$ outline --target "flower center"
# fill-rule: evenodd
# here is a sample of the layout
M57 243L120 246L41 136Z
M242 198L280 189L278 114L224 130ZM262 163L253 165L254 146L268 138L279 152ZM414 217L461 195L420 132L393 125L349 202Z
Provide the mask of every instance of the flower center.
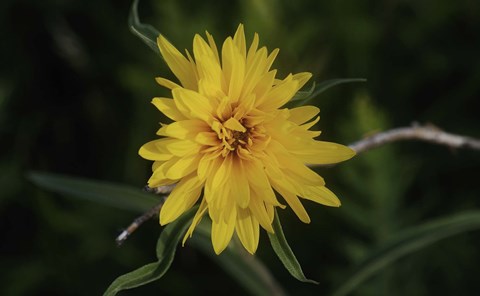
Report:
M221 146L223 157L227 156L231 152L236 152L236 154L243 154L248 153L249 149L253 144L253 133L254 127L244 127L242 119L238 120L233 117L221 123L217 121L212 125L212 129L216 132Z
M248 129L244 132L238 131L235 130L231 131L231 138L227 140L234 151L239 145L243 148L246 148L247 143L251 146L253 142L251 138L250 137L250 129Z

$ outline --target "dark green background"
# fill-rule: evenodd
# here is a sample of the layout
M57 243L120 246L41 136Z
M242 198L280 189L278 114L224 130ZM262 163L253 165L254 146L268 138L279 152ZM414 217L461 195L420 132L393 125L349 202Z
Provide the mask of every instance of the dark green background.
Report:
M155 259L154 245L161 229L154 221L146 224L120 249L114 245L117 232L134 218L135 214L54 194L36 187L25 179L26 172L33 169L123 183L142 188L149 175L149 163L137 155L138 147L154 138L161 116L149 102L153 96L168 96L168 92L155 84L154 76L172 77L161 59L128 31L127 23L130 1L46 1L4 0L0 3L0 230L0 295L100 295L117 276ZM347 144L373 132L417 122L432 124L454 133L480 137L480 2L475 0L365 1L253 1L144 1L139 4L142 20L155 26L181 49L190 48L193 35L208 29L219 43L234 31L240 22L244 23L249 41L254 31L260 33L261 44L281 50L275 66L283 76L291 72L311 71L316 81L337 78L365 77L369 82L339 86L323 94L313 102L322 109L319 126L323 139ZM357 263L370 251L400 230L441 216L479 208L480 152L410 142L394 144L363 154L344 164L319 171L342 200L343 206L337 210L304 202L312 218L312 225L304 225L288 210L280 212L286 235L308 277L321 282L318 286L303 284L290 277L280 264L263 232L258 254L289 293L296 295L320 295L338 287ZM480 235L473 231L442 241L402 259L360 287L354 295L479 295ZM179 249L172 268L161 281L123 294L128 295L187 295L211 293L241 295L246 293L217 266L188 244Z

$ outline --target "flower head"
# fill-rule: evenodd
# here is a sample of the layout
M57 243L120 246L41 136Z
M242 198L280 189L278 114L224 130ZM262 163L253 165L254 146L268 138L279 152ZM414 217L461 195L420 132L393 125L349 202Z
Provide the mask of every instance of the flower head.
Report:
M147 184L152 187L178 183L167 199L160 212L160 223L164 225L172 222L199 201L200 205L183 242L189 237L204 215L208 214L212 221L211 237L215 252L219 254L225 249L235 232L245 248L253 254L258 246L260 226L269 232L273 232L274 207L284 208L283 202L289 205L302 222L309 223L310 219L300 200L305 199L329 206L340 206L339 200L325 185L324 179L305 165L308 164L331 164L350 159L355 153L347 147L334 143L314 140L321 132L309 130L319 119L317 106L304 106L290 109L282 108L311 77L310 73L291 74L283 79L276 78L277 70L270 69L279 49L268 53L265 47L258 48L259 38L256 33L251 44L247 49L243 26L240 24L233 38L228 36L219 52L212 36L207 32L207 41L197 34L193 41L193 56L187 51L185 57L162 35L157 40L161 55L181 84L162 78L156 79L159 84L171 90L172 98L154 98L152 103L174 123L163 124L157 133L161 138L147 143L140 148L139 154L144 158L153 161L153 173ZM284 200L277 200L276 191Z

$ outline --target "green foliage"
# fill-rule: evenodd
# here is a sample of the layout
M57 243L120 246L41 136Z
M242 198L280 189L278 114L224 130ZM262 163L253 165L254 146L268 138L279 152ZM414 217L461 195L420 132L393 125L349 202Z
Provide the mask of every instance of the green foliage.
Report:
M410 254L438 241L461 233L480 229L480 210L473 212L469 212L456 214L448 217L440 218L433 221L412 227L401 232L395 235L380 247L369 254L349 278L347 278L344 282L333 294L335 296L342 296L350 293L366 280L401 257Z
M151 25L141 23L138 14L138 4L139 0L134 0L131 7L128 22L129 27L132 33L141 39L147 46L151 48L154 52L159 53L159 50L156 42L157 38L161 33Z
M159 199L151 194L144 193L135 188L123 185L69 176L40 172L30 172L28 175L29 179L37 185L58 193L91 201L126 210L140 212L148 210L159 203Z
M131 272L118 277L108 288L103 295L106 296L114 296L120 291L141 286L159 279L169 270L174 258L176 249L179 243L190 224L198 207L194 207L185 213L175 221L167 225L160 235L157 243L156 252L158 261L141 267Z
M304 105L308 103L313 99L325 91L332 87L340 84L356 82L366 82L366 79L360 78L348 78L346 79L333 79L321 82L322 83L317 84L314 82L311 87L308 91L300 91L292 98L290 102L294 102L296 106Z
M286 239L281 226L280 220L278 216L278 212L276 210L275 213L274 220L272 225L275 233L268 233L269 238L273 249L285 267L293 277L300 281L308 283L319 284L316 281L306 278L298 261L295 256Z

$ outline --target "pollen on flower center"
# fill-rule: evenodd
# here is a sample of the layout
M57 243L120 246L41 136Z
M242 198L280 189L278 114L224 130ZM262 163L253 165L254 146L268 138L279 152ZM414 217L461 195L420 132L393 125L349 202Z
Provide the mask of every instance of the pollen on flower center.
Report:
M243 154L249 154L249 147L253 146L254 141L253 138L255 127L245 127L242 120L238 120L233 117L222 123L216 122L212 125L212 129L216 132L218 137L220 141L219 145L222 150L222 154L225 158L230 152L237 152L238 155Z
M248 144L248 146L252 146L253 145L253 141L250 136L250 129L248 129L244 132L232 130L234 131L231 131L231 136L228 140L229 145L230 145L232 150L233 150L237 149L240 145L240 147L246 149Z

